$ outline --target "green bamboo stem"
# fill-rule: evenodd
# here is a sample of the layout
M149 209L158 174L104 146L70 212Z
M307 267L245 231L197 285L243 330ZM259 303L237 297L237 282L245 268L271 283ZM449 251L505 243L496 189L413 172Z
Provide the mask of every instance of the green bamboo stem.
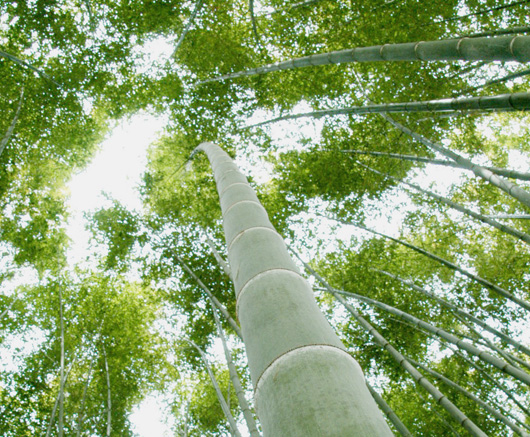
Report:
M107 419L106 436L109 437L111 436L112 422L112 407L111 392L110 375L107 356L105 347L102 342L102 348L103 352L105 369L107 388Z
M80 437L81 435L82 426L84 415L84 405L85 405L88 388L91 380L91 376L94 363L94 359L92 359L90 363L89 369L87 373L87 377L86 381L84 385L83 392L79 409L78 413L76 431L76 437Z
M204 230L204 234L206 238L207 243L211 250L215 258L219 265L227 276L232 280L233 280L231 271L229 266L220 254L217 249L214 243L210 238Z
M192 25L203 4L203 0L197 0L195 4L194 9L187 22L175 46L175 48L172 54L172 57L175 57L185 37L191 28Z
M378 437L393 435L366 386L364 377L358 363L350 356L318 307L310 287L289 255L282 238L274 229L251 187L227 154L213 143L203 143L195 150L205 152L212 166L219 194L229 261L233 274L237 308L255 394L256 408L265 436L296 436L305 437L314 433L315 429L325 430L328 435L358 435Z
M0 51L0 56L4 57L19 65L32 71L36 73L40 76L50 81L57 86L61 85L58 83L48 75L39 69L35 67L27 62L22 60L15 56L1 50Z
M215 322L223 348L232 383L233 383L235 392L237 397L248 429L251 436L256 437L262 437L258 430L255 420L245 396L238 374L232 359L230 350L228 347L224 333L213 301L211 301L212 310ZM228 396L228 400L230 400L230 396Z
M507 36L463 38L435 41L424 41L396 44L389 44L348 49L287 60L244 71L232 73L212 78L199 82L199 84L262 74L311 66L355 62L400 61L454 61L458 60L471 61L509 61L526 62L530 61L530 36Z
M468 159L448 149L441 144L431 141L399 123L387 114L381 113L379 114L397 129L430 148L438 152L460 164L471 171L476 175L502 190L526 206L530 208L530 194L516 185L506 180L501 178L486 168L475 164Z
M399 432L401 436L406 437L411 437L413 436L397 415L381 396L377 393L369 383L367 383L367 387L377 404L390 421Z
M336 218L333 220L347 225L351 225L371 233L385 238L409 248L453 270L457 271L467 277L479 283L490 290L494 291L529 311L530 311L530 303L518 298L508 291L503 288L496 285L479 276L472 273L465 269L426 250L414 245L363 226L359 224L350 223Z
M434 377L438 379L473 401L485 410L491 415L506 425L518 434L524 437L528 437L530 435L524 430L516 425L506 417L493 408L488 404L448 378L424 365L408 357L405 358L415 366L420 368Z
M386 157L403 160L418 162L468 170L468 168L454 161L443 160L439 159L433 159L425 157L392 153L372 151L350 150L340 150L341 153L348 153L365 155ZM483 167L500 176L521 180L530 181L530 173L516 171L514 170L495 167L485 166Z
M528 244L530 244L530 235L509 226L507 226L487 216L475 212L467 208L431 191L423 189L419 186L396 178L390 175L374 169L359 162L357 162L358 164L374 173L398 182L403 184L440 202L462 213L474 218L499 230L514 237L519 239Z
M417 383L427 390L430 395L435 399L437 403L444 407L449 414L462 426L474 436L486 436L486 434L479 428L461 411L442 393L408 362L405 357L392 346L380 333L349 304L344 299L341 295L333 292L333 288L315 271L293 251L298 258L303 264L307 271L311 273L354 317L364 330L370 333L374 339L381 347L389 352L395 361L409 373Z
M1 156L13 133L16 124L19 118L24 98L24 91L25 87L22 86L20 94L19 100L15 114L10 125L7 130L5 134L0 141L0 156Z
M438 21L432 23L435 24L444 23L454 21L458 21L462 19L472 17L472 16L483 15L495 11L507 9L512 7L529 3L529 0L520 0L504 5L496 6L474 12L469 13L464 15L453 17L446 19Z
M217 381L204 351L190 339L183 339L187 342L197 350L200 355L208 374L210 378L215 391L219 402L231 429L231 434L236 436L241 437L240 433L235 420L229 408L222 392Z
M340 290L324 285L328 291L336 297L339 294L354 298L384 310L403 320L405 320L421 328L438 336L471 354L476 356L485 362L508 374L522 382L530 386L530 375L523 371L486 352L448 332L396 308L386 304L364 296L342 290ZM305 267L312 270L310 270L313 275L317 274L309 267ZM320 276L316 276L320 281Z
M489 31L479 32L465 36L472 37L483 37L499 35L506 35L513 34L526 33L530 32L530 27L526 26L521 26L505 29L501 29Z
M494 378L490 375L482 368L462 354L458 348L454 349L452 348L455 346L445 341L441 338L433 334L422 329L415 325L400 319L393 316L388 316L392 319L399 323L401 323L412 328L438 342L451 351L456 355L468 363L468 364L476 369L484 376L488 379L519 407L525 414L530 415L525 407L512 395L508 389L501 384ZM496 408L503 412L504 415L509 416L520 425L530 430L530 427L522 422L516 417L506 411L501 407L497 405Z
M375 269L374 271L383 274L400 282L405 285L435 300L458 315L469 320L484 329L500 338L503 341L513 346L516 350L524 353L530 357L530 348L527 347L498 330L492 327L485 322L470 314L460 309L453 304L418 286L410 281L401 278L383 270Z
M188 274L192 277L202 290L206 293L208 297L215 305L223 315L236 334L240 339L243 339L242 333L237 323L231 316L227 309L224 306L213 294L210 290L197 276L177 254L173 250L172 252L174 257Z
M382 104L373 104L362 106L356 106L345 108L322 110L296 114L291 114L270 119L262 122L247 126L247 128L259 127L280 121L297 119L302 118L320 118L325 116L348 115L362 115L376 113L400 113L423 112L445 112L468 111L493 111L497 112L518 111L524 111L530 109L530 92L520 92L522 93L505 94L493 96L486 96L463 98L434 100L417 102L394 103Z

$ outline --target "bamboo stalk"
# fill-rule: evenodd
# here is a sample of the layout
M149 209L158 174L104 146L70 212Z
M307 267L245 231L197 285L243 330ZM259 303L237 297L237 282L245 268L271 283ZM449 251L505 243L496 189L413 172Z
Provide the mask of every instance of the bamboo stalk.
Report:
M421 368L426 372L453 388L476 403L494 417L506 425L518 434L524 437L528 437L530 434L515 424L488 404L448 378L424 365L406 356L407 360L417 367Z
M467 319L484 329L499 337L503 341L515 347L515 349L524 353L530 357L530 348L527 347L498 330L492 327L485 322L470 314L460 309L451 303L420 287L410 281L405 280L391 273L378 269L373 270L382 274L383 274L400 282L408 286L421 293L434 299L442 305L452 310L454 313Z
M451 416L454 419L474 436L486 437L486 434L479 428L441 392L410 364L403 355L399 352L365 319L350 305L338 294L333 293L333 288L293 251L298 258L303 264L307 271L311 273L327 290L331 292L354 317L362 327L364 329L371 334L375 341L384 349L388 351L395 361L409 373L417 383L427 390L430 395L435 399L437 403L444 407Z
M312 66L354 62L403 61L454 61L458 60L471 61L506 61L528 62L530 58L530 36L521 36L506 36L463 38L434 41L424 41L396 44L389 44L348 49L287 60L244 71L232 73L200 81L199 84L262 74L278 71Z
M345 108L322 110L296 114L292 114L278 117L248 126L246 128L258 127L280 121L297 119L302 118L320 118L325 116L348 115L362 115L376 113L400 113L423 112L436 112L479 111L491 111L498 112L517 111L519 110L524 111L530 109L530 92L520 92L522 93L505 94L493 96L486 96L463 98L434 100L418 102L390 103L386 104L373 104L362 106L356 106Z
M199 353L204 364L213 386L217 396L222 409L229 424L231 430L231 434L236 436L241 437L241 435L238 429L235 419L231 413L229 408L220 388L216 378L210 366L206 355L203 350L190 339L183 339L195 348Z
M391 153L372 151L350 150L340 150L341 153L347 153L387 157L396 159L405 160L443 166L468 170L466 167L454 161L435 159L425 157L409 155L404 155L395 153ZM484 166L484 167L497 175L520 180L530 181L530 173L521 172L514 170L488 166Z
M366 231L383 237L409 248L429 258L434 260L451 269L457 271L467 277L479 283L490 290L494 291L529 311L530 311L530 303L518 298L508 291L503 288L498 286L483 278L470 272L467 270L426 250L414 245L371 229L361 225L347 222L335 218L334 220L341 223L354 226Z
M396 178L390 175L374 169L359 162L357 162L358 164L374 173L401 183L419 192L427 195L450 207L451 208L476 219L518 239L530 245L530 235L527 234L516 229L498 222L491 218L471 210L461 205L456 203L449 199L428 190L423 189L417 185Z
M411 437L413 436L397 415L381 396L377 393L369 383L366 383L367 387L377 404L381 409L390 421L395 427L402 437Z
M0 156L1 156L13 133L16 124L19 118L24 98L24 91L25 87L22 86L20 94L19 100L15 114L13 119L5 134L0 141Z

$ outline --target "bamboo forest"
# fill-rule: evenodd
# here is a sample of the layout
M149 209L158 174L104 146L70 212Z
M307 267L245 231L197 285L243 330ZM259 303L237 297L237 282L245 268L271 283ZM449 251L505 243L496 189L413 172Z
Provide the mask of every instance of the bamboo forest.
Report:
M132 416L148 399L156 399L169 436L503 436L530 436L530 0L88 0L0 0L0 435L6 437L41 436L136 436ZM89 236L84 260L71 256L78 238L68 232L72 217L69 182L92 163L116 125L145 113L165 126L149 145L140 183L133 187L142 207L133 208L113 196L85 214L81 226ZM129 158L128 151L111 164L117 173Z

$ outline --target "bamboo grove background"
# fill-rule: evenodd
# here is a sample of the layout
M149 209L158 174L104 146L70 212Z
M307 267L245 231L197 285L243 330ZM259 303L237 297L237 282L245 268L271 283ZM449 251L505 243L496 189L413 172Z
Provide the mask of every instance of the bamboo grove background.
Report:
M463 424L472 422L487 435L524 435L530 433L529 390L529 173L528 64L530 60L529 1L452 0L443 2L314 0L310 1L91 1L39 0L0 3L0 251L0 346L2 350L0 381L0 434L7 436L44 435L132 435L129 417L136 404L155 392L166 398L175 435L206 436L261 432L252 407L252 396L222 235L221 215L210 166L203 155L190 156L201 141L215 141L233 157L246 174L273 222L314 285L319 305L365 373L370 388L396 433L423 436L479 434ZM140 192L145 207L140 211L129 210L116 201L86 218L93 235L91 257L85 264L71 265L68 254L66 183L89 163L114 122L142 110L168 117L165 133L151 146ZM170 53L153 61L145 48L154 42L171 46ZM19 350L17 344L34 342L30 352ZM459 409L444 408L446 398Z

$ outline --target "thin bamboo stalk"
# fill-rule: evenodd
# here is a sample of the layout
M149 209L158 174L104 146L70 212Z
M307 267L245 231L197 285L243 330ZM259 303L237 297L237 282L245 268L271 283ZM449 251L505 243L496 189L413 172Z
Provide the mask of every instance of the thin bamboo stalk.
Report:
M374 271L385 275L396 280L427 296L432 298L444 306L452 310L454 313L467 319L484 329L499 337L503 341L513 346L516 350L524 353L530 357L530 348L527 347L498 330L490 326L490 325L474 316L460 309L453 304L418 286L410 281L401 278L386 271L375 269Z
M530 36L506 36L463 38L435 41L424 41L396 44L389 44L348 49L287 60L244 71L227 74L205 80L198 83L199 84L262 74L278 71L312 66L354 62L401 61L453 61L457 60L474 61L507 61L528 62L530 58Z
M348 115L362 115L376 113L401 113L424 112L446 112L469 111L492 111L496 112L519 111L524 111L530 109L530 92L520 92L522 93L505 94L493 96L486 96L463 98L434 100L417 102L391 103L385 104L374 104L335 109L321 110L296 114L285 115L247 126L246 128L259 127L280 121L297 119L302 118L320 118L325 116Z
M371 233L385 238L409 248L453 270L457 271L467 277L479 283L490 290L494 291L529 311L530 311L530 303L518 298L508 291L479 276L472 273L465 269L426 250L414 245L371 229L361 225L348 222L335 218L334 220L341 223L354 226Z
M239 431L235 420L229 408L209 363L205 353L202 349L191 340L184 339L197 350L201 357L211 381L217 396L222 409L229 424L231 430L231 434L236 436L241 437L241 435Z
M418 367L456 390L476 403L494 417L506 425L518 434L524 437L528 437L530 435L524 430L516 425L506 417L493 408L488 404L448 378L424 365L406 356L407 360L417 367Z
M212 293L209 289L174 251L172 251L173 255L184 269L197 283L202 290L206 293L208 297L215 305L221 312L236 334L240 339L243 339L242 333L240 328L235 320L231 316L227 309L222 304Z
M425 330L434 334L453 344L469 353L478 357L487 363L512 376L522 382L530 386L530 375L518 368L513 366L490 354L446 331L407 313L389 305L364 296L342 290L340 290L324 285L328 291L336 297L340 294L351 297L382 309ZM321 279L311 267L306 266L313 276L320 280Z
M172 54L172 57L175 57L185 37L191 28L192 25L203 4L203 0L197 0L194 9L187 22L179 38L176 43L175 48Z
M430 148L437 151L447 157L460 164L471 171L476 175L502 190L528 207L530 207L530 194L516 185L498 176L489 170L482 166L477 165L468 159L448 149L441 144L432 141L397 122L393 118L386 114L380 112L380 115L397 129Z
M407 437L411 437L413 436L408 429L392 409L373 387L367 382L367 387L377 404L381 409L400 434L402 436Z
M341 153L348 153L365 155L387 157L396 159L405 160L449 167L469 170L466 167L454 161L443 160L439 159L433 159L425 157L392 153L372 151L350 150L340 150ZM514 170L488 166L483 167L500 176L521 180L530 181L530 173L521 172Z
M361 166L373 172L374 173L398 182L403 184L440 202L462 213L474 218L499 230L514 237L519 239L528 244L530 244L530 235L527 234L516 229L498 222L491 218L471 210L446 198L431 191L423 189L419 186L396 178L386 173L381 172L359 162L356 162Z
M474 436L480 436L484 437L487 435L479 428L441 392L410 364L403 355L399 352L365 319L350 305L346 302L342 296L333 292L333 288L293 251L298 258L304 265L307 271L311 273L327 290L333 294L336 298L354 317L364 330L370 333L376 342L384 349L388 351L395 361L409 373L417 383L427 390L430 395L435 399L437 403L444 407L451 416L454 419Z
M0 51L0 56L4 57L19 65L28 69L36 73L42 77L50 81L56 85L56 86L60 86L60 84L58 83L48 75L39 69L35 67L27 62L22 60L15 56L1 50Z
M217 312L214 302L211 301L212 310L217 329L221 340L232 383L233 383L235 392L237 397L248 429L251 436L256 437L260 437L261 435L258 430L255 420L245 396L237 371L231 357L231 353L228 347L224 333ZM230 398L228 395L228 401Z
M19 118L24 98L24 91L25 87L22 86L20 94L19 100L15 114L13 119L5 134L0 142L0 157L13 133L16 124Z
M110 376L108 363L106 351L104 344L102 342L102 348L104 357L105 371L106 375L107 391L107 424L106 433L107 437L111 437L112 419L112 410L111 391Z

